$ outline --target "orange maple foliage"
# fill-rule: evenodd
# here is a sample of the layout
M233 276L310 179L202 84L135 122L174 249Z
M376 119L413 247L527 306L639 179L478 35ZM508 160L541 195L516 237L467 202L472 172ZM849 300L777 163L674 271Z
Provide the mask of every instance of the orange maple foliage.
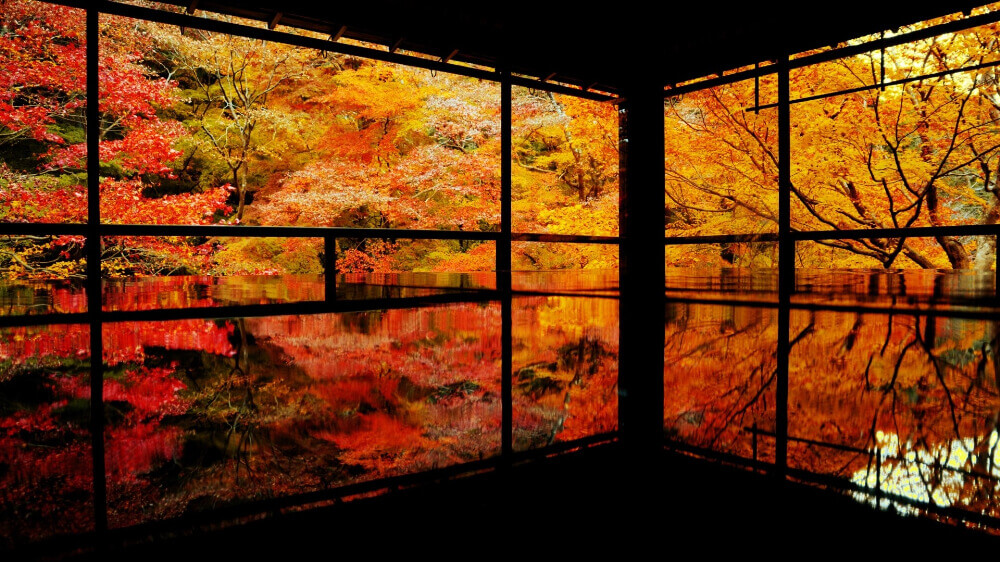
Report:
M1000 202L994 188L998 158L997 146L989 140L996 134L996 67L972 69L995 58L990 42L997 32L996 23L886 49L884 60L878 51L795 69L791 75L791 99L879 84L884 65L886 81L912 76L930 76L902 84L795 103L791 106L792 228L800 230L834 230L965 224L994 224L1000 216ZM669 98L665 104L666 136L665 222L667 235L774 232L777 227L777 111L773 107L754 110L754 81L742 81ZM943 238L823 241L796 252L802 265L846 267L994 268L995 242L990 238ZM775 102L775 76L763 76L759 89L761 104ZM841 249L840 253L830 253L823 248Z

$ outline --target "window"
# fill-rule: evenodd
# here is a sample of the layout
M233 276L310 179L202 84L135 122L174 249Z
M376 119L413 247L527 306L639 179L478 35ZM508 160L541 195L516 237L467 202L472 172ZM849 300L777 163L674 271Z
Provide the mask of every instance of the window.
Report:
M0 303L0 418L5 427L27 427L2 434L0 484L11 492L0 499L0 528L13 546L65 534L135 528L158 520L183 525L182 516L228 504L238 514L251 514L506 464L531 454L614 440L617 431L618 277L617 110L604 95L520 78L515 89L509 73L338 43L312 34L272 31L232 18L106 2L99 13L31 0L17 0L3 9L2 57L17 57L21 69L0 99L11 108L0 119ZM49 79L53 64L67 71Z

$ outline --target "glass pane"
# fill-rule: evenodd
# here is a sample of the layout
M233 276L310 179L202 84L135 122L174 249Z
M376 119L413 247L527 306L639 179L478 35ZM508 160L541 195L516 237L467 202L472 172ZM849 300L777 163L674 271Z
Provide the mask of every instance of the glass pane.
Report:
M513 357L513 446L516 451L531 449L616 430L618 417L617 396L619 327L619 302L615 299L552 296L548 297L518 297L512 301Z
M1000 29L1000 25L993 23L932 37L918 41L889 47L885 49L886 65L886 81L897 80L994 62L1000 59L1000 55L995 46L995 39ZM985 76L992 76L996 70L990 68L983 71ZM926 22L907 27L918 29L927 27Z
M102 239L103 310L142 310L313 301L324 300L325 247L322 238L134 237L106 237Z
M85 280L86 273L85 238L81 236L0 236L0 316L36 314L85 312L87 307Z
M536 292L577 292L608 295L617 294L619 287L619 250L617 245L604 244L549 243L535 242L512 242L512 288L517 291Z
M664 346L664 436L671 441L764 462L774 462L775 381L777 365L777 310L742 306L668 303L666 307Z
M792 228L800 230L834 230L994 223L999 201L993 186L1000 155L996 149L996 120L992 107L997 91L996 82L978 72L962 72L918 82L795 104L791 108L792 130Z
M878 493L897 496L920 503L952 507L994 517L1000 516L1000 505L994 500L1000 465L997 449L997 412L1000 406L996 376L997 322L991 321L895 315L792 311L791 331L794 341L789 360L789 465L822 475L836 476ZM897 508L912 514L913 506L898 504Z
M666 236L745 234L777 231L778 194L777 155L778 143L777 108L754 110L754 80L747 80L667 98L664 104L665 132L665 200L664 219ZM762 77L765 86L773 78Z
M768 242L748 243L738 242L722 244L701 244L667 245L665 249L665 285L667 297L680 298L714 298L762 300L777 301L778 273L777 267L778 253L777 243Z
M909 309L913 308L998 307L1000 303L996 298L995 239L993 236L889 239L835 240L815 242L797 242L796 247L796 261L803 266L796 269L796 292L792 296L793 302L834 302L840 304L869 304ZM986 268L949 269L951 260L961 264L982 265ZM983 263L984 254L989 261Z
M0 547L10 547L54 535L75 534L94 530L93 468L90 429L90 351L89 328L84 325L46 325L27 327L0 328Z
M618 235L618 113L616 105L515 86L512 90L512 230L516 232L588 235Z
M5 2L0 17L0 67L5 69L0 84L0 222L82 223L87 221L87 189L85 129L86 95L86 19L84 10L28 0ZM102 91L101 105L107 101Z
M789 78L790 98L794 100L865 86L879 85L881 78L881 60L878 50L853 56L791 69Z
M366 299L412 297L471 290L496 289L496 243L491 241L445 240L394 240L337 238L337 299Z
M500 381L500 309L498 304L458 304L428 308L260 318L105 324L106 398L109 409L106 438L109 516L112 527L172 518L217 507L332 488L355 482L422 471L499 455L501 422Z
M112 85L127 79L142 86L140 93L107 110L106 120L116 124L102 142L102 207L109 222L177 224L241 224L399 228L494 231L499 223L500 161L500 89L497 83L283 44L108 16L102 18L102 48L116 63L102 67L102 79Z

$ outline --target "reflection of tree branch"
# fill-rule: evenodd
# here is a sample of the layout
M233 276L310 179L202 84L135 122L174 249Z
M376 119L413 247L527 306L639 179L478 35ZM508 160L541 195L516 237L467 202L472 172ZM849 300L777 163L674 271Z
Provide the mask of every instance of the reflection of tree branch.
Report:
M956 406L941 367L941 360L932 351L933 341L923 339L920 335L919 330L917 330L916 339L924 349L931 361L937 378L942 387L948 400L950 416L952 421L955 438L961 440L961 435L956 414ZM927 318L928 323L934 322L934 318Z
M777 376L777 368L775 368L768 377L762 382L753 395L742 406L737 408L725 417L724 423L720 424L716 433L709 441L709 447L714 447L718 441L728 429L735 426L742 427L742 422L735 424L736 420L741 420L746 413L763 395ZM789 342L789 352L799 342L808 335L813 333L815 329L815 312L811 312L808 325ZM762 362L753 369L747 379L752 380L754 375L763 373L764 366ZM732 389L723 394L724 397L737 389ZM747 387L741 387L741 394L746 391Z

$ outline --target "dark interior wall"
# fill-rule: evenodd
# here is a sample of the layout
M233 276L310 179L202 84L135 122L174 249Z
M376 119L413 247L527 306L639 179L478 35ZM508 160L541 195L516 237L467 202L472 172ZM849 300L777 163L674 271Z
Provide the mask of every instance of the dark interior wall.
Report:
M957 0L946 2L869 2L851 0L829 3L666 2L658 5L631 0L594 4L560 1L525 5L444 1L423 2L319 3L302 0L244 2L172 0L177 5L250 17L269 22L303 27L334 34L346 26L343 35L445 57L457 51L456 60L484 63L504 61L516 72L543 78L555 73L559 79L584 86L595 84L621 88L639 71L664 84L691 79L792 53L813 49L932 18L970 10L983 4L983 0Z

